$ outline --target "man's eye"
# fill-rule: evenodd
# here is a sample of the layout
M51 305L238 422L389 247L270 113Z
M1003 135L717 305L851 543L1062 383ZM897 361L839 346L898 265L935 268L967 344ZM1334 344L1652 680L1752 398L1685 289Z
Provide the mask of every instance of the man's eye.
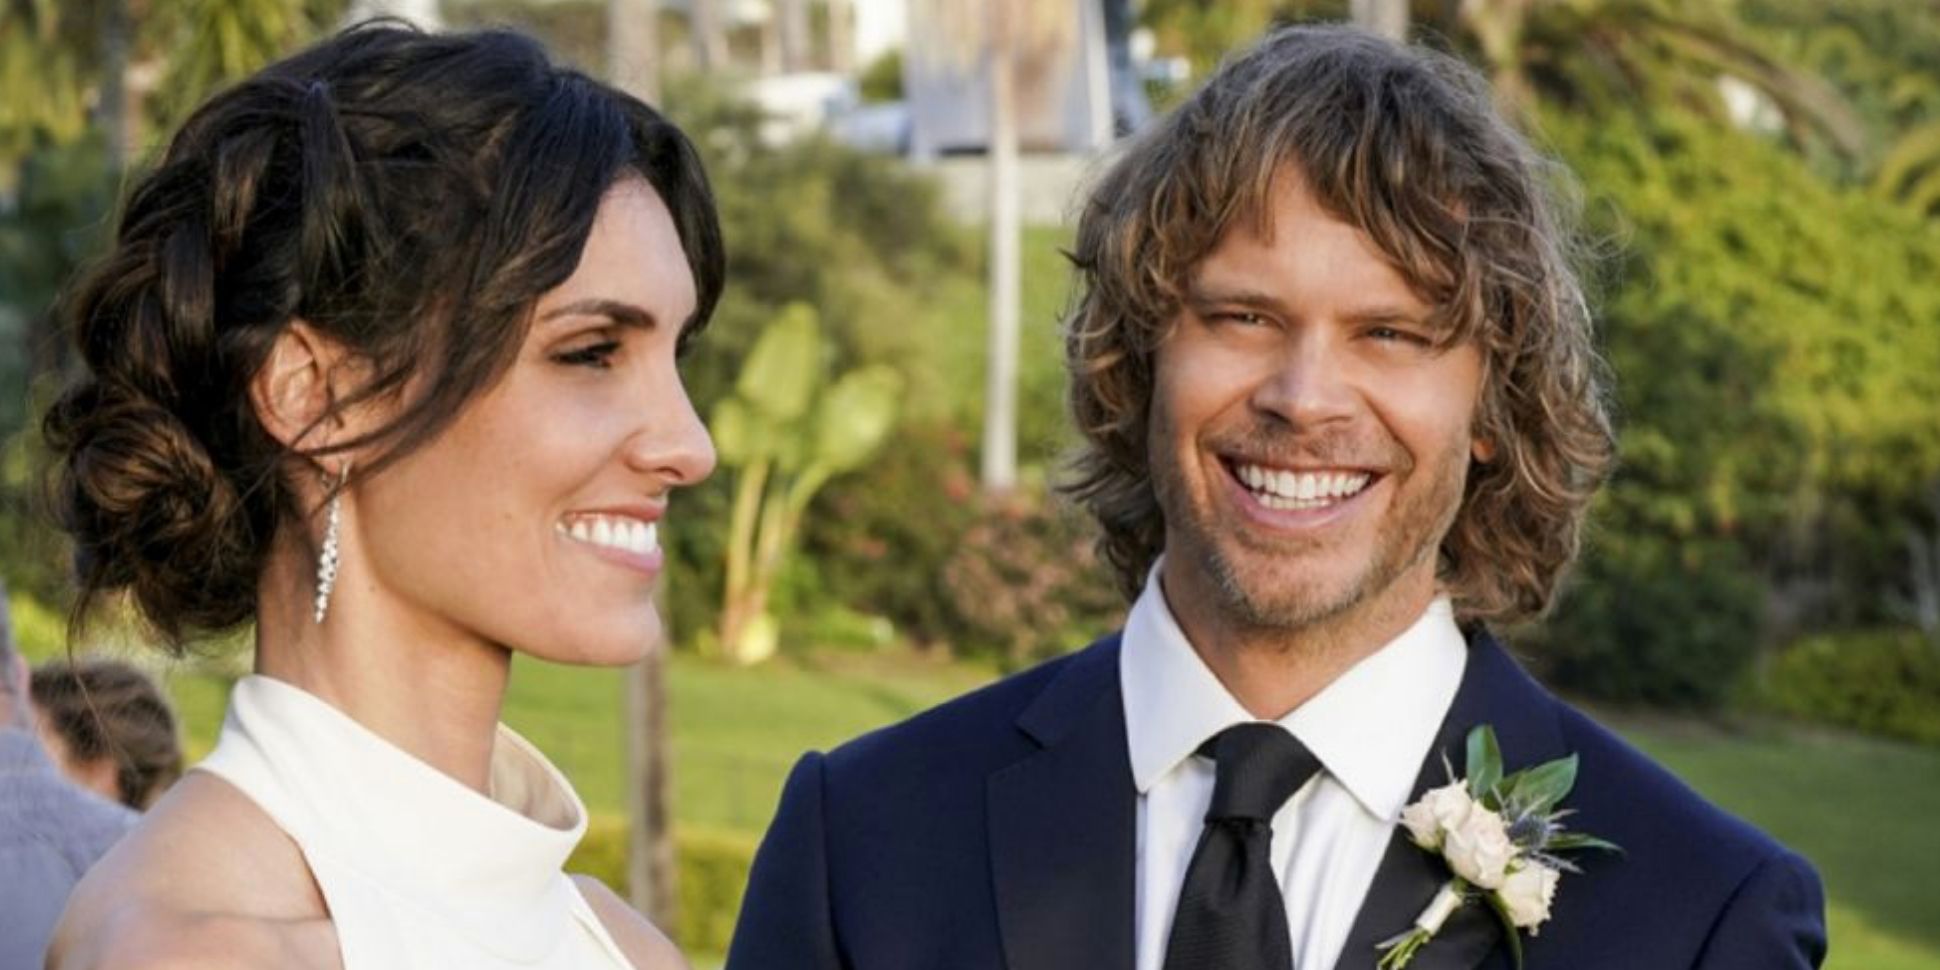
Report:
M621 344L617 341L610 340L555 354L553 360L571 366L583 366L604 369L610 368L613 355L619 350Z
M1368 336L1376 340L1427 345L1430 341L1426 337L1410 331L1388 326L1378 326L1371 328L1368 332Z
M1214 322L1250 326L1263 325L1266 321L1264 316L1258 313L1247 311L1216 311L1208 314L1208 318Z

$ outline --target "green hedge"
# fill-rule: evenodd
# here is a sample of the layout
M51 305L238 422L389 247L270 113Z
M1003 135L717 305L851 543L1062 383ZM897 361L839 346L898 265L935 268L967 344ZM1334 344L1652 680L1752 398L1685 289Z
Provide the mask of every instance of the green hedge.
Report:
M1811 637L1797 642L1772 660L1759 696L1766 707L1776 712L1813 721L1921 743L1940 745L1940 650L1915 630L1875 630Z
M67 640L66 622L64 617L24 591L8 589L8 598L12 631L16 648L30 660L37 661L64 654Z
M746 834L682 826L675 833L676 858L677 924L671 935L688 954L724 954L728 948L758 840ZM595 876L624 896L628 893L627 864L628 827L624 818L596 817L590 822L587 834L566 864L568 871Z

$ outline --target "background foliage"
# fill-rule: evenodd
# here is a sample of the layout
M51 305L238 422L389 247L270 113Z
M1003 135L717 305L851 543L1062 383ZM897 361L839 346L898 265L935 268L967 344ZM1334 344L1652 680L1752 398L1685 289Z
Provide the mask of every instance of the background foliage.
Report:
M1940 809L1929 781L1940 733L1940 118L1940 4L1927 0L1416 0L1417 33L1489 74L1503 103L1572 174L1557 177L1580 201L1604 351L1616 380L1622 464L1595 507L1588 546L1552 618L1511 634L1553 684L1622 709L1690 709L1728 727L1690 730L1639 720L1628 731L1713 796L1806 850L1828 873L1838 949L1851 967L1940 967L1939 919L1924 888L1940 844L1910 826ZM793 754L904 715L1006 669L1078 646L1117 623L1123 607L1090 558L1088 526L1049 496L1067 445L1057 322L1069 289L1068 226L1027 232L1020 432L1023 487L1006 498L980 496L974 473L984 371L984 255L979 231L945 219L936 185L913 167L817 139L772 146L759 137L760 118L716 78L674 78L662 100L700 144L720 199L730 256L730 290L684 371L702 414L729 392L753 340L795 300L810 305L826 327L830 373L879 364L903 375L902 423L872 460L818 492L772 595L784 653L773 669L726 671L695 651L718 618L731 483L727 474L680 495L662 533L673 561L668 602L681 640L674 690L682 876L682 937L703 952L724 940L747 855ZM30 418L66 367L53 309L60 284L98 249L123 175L101 96L120 44L134 99L121 114L135 167L186 105L330 24L344 5L326 0L129 0L118 25L108 0L0 2L0 568L16 593L15 625L37 656L63 649L61 550L36 508L41 466ZM606 731L619 708L611 682L567 688L528 667L509 715L566 763L599 811L621 805ZM1197 78L1273 22L1345 16L1346 0L1149 0L1140 8L1160 54L1187 60ZM597 1L451 3L454 25L513 20L547 37L565 57L596 64L605 21ZM219 711L221 682L184 675L173 688L191 710ZM1768 732L1768 714L1897 740ZM601 827L577 864L617 873L619 845ZM894 97L901 67L886 57L868 75L871 97Z

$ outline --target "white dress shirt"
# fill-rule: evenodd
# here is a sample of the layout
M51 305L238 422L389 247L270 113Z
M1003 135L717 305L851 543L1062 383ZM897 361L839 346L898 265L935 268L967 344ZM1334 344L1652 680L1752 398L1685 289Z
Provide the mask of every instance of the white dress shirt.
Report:
M1324 767L1274 815L1271 856L1286 903L1295 965L1303 970L1334 968L1425 757L1459 686L1468 653L1448 599L1439 596L1412 626L1278 722L1307 746ZM1122 640L1120 663L1131 767L1139 797L1137 811L1136 968L1160 970L1181 887L1210 802L1215 778L1213 762L1194 753L1204 741L1231 725L1257 720L1225 689L1186 639L1165 600L1155 565L1129 616Z

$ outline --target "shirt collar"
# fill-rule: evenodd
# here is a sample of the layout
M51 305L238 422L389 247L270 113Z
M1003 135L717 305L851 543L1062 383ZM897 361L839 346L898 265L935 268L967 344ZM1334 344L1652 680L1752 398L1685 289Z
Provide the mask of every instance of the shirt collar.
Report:
M1338 782L1373 816L1387 821L1399 817L1461 680L1468 654L1449 599L1438 596L1410 627L1278 722L1306 745ZM1136 788L1143 795L1186 760L1208 738L1229 726L1255 720L1216 678L1187 640L1166 602L1156 563L1130 613L1122 640L1120 665L1131 767Z

